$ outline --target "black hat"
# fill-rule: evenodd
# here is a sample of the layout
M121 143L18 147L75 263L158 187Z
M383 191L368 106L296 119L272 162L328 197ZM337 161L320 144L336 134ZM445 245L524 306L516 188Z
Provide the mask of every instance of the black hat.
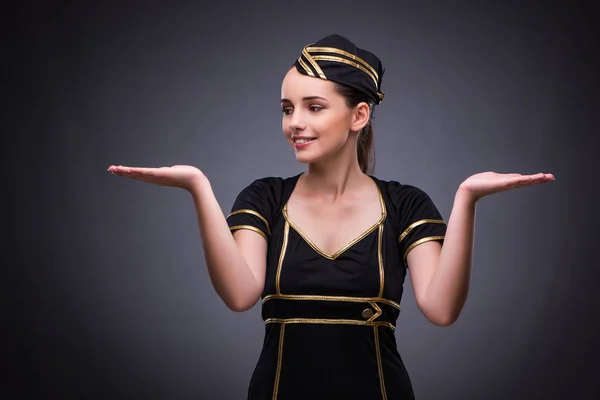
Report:
M366 50L359 48L349 40L341 35L334 34L325 37L315 43L305 46L301 55L295 63L296 69L302 74L331 81L351 87L365 94L377 104L380 104L384 97L381 88L382 77L385 71L378 57Z

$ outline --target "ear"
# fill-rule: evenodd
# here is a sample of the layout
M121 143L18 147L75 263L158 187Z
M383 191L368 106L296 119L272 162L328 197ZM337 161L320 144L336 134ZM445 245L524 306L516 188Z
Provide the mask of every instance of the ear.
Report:
M352 113L352 119L351 130L356 132L360 132L364 128L368 122L370 118L370 110L369 105L365 102L361 102L353 108Z

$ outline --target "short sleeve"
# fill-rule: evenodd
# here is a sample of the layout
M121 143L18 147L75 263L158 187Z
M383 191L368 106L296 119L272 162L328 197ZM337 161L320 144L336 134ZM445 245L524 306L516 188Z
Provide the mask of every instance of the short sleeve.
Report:
M396 182L393 188L393 193L392 200L395 204L399 230L398 242L404 265L407 265L407 256L414 248L423 243L430 241L436 241L443 243L445 237L447 225L429 195L422 190L416 187L408 185L402 185Z
M241 191L234 202L230 213L227 217L227 221L231 232L241 229L247 229L256 232L262 236L268 241L271 234L272 220L271 222L274 209L274 189L272 179L264 178L255 181Z

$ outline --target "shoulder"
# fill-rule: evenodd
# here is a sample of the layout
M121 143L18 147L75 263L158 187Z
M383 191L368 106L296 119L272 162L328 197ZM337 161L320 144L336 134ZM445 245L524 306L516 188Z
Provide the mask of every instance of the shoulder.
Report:
M409 207L421 201L430 201L429 195L422 189L414 185L408 184L404 184L394 180L383 180L376 178L375 179L384 195L389 199L390 203L396 207L403 206Z
M291 177L287 178L272 176L268 176L255 179L245 186L238 194L233 206L233 210L249 208L256 209L265 214L275 214L280 208L288 193L293 189L294 183L297 177Z
M291 184L293 180L297 179L297 177L290 177L286 178L273 176L264 177L258 178L252 181L244 187L240 194L254 195L258 196L273 195L281 195L285 188Z
M409 184L405 184L392 180L388 181L382 180L377 180L384 199L386 203L392 222L399 226L403 227L417 220L425 219L428 220L442 220L440 212L427 192L417 186Z

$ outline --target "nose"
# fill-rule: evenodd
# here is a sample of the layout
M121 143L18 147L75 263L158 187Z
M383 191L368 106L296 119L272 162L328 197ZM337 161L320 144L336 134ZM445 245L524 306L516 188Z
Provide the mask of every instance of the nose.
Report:
M302 116L300 112L294 112L291 116L289 120L289 125L288 125L290 129L292 134L293 134L298 131L303 131L305 128L305 124L303 120Z

